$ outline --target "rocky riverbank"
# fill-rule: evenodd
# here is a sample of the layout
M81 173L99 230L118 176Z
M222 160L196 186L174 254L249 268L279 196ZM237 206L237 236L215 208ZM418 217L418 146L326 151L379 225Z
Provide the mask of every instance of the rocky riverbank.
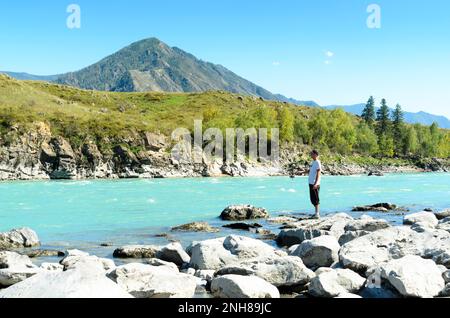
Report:
M103 141L104 144L99 146L96 142L88 142L76 144L59 136L52 135L49 126L43 123L37 123L25 133L13 129L6 135L0 138L0 180L78 179L109 178L159 178L182 177L239 176L255 176L306 175L308 171L308 154L310 150L303 146L295 144L282 146L279 163L264 162L249 162L243 159L231 164L221 162L193 164L186 160L174 160L170 153L171 144L167 137L161 134L147 133L116 141ZM359 164L350 162L323 162L324 174L335 175L342 175L365 174L380 175L384 173L440 171L450 171L447 160L431 159L412 164L372 163Z
M20 229L0 234L0 289L0 298L37 297L152 298L159 297L184 298L201 297L244 298L313 297L359 298L434 297L450 297L450 210L435 213L423 212L404 215L404 226L393 226L386 221L363 215L359 218L354 218L344 213L335 214L319 220L296 217L283 217L271 218L264 209L247 206L233 206L224 210L221 215L222 219L245 223L252 218L266 218L270 222L280 225L280 233L274 237L278 245L240 235L230 235L213 239L193 242L186 249L176 242L161 246L145 245L123 246L116 249L114 253L115 260L102 258L77 250L68 250L61 259L55 257L55 262L35 265L25 253L19 254L17 248L32 248L40 245L37 234L32 229ZM191 223L172 229L178 231L219 231L205 223ZM115 264L118 259L127 261L122 265Z

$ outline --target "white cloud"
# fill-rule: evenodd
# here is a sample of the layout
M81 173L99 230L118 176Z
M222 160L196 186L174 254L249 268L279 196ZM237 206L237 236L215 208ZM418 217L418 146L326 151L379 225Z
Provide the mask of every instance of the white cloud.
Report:
M327 65L330 65L332 62L330 60L326 60L324 63Z
M281 62L277 61L275 61L271 64L274 66L280 66L281 64Z
M334 56L334 52L330 51L326 51L325 54L328 58L332 58Z

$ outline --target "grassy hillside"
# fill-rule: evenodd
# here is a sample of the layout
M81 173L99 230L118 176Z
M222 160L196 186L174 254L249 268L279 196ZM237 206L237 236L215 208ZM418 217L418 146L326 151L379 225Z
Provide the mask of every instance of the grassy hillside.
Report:
M228 123L232 127L236 118L245 111L250 111L262 107L277 108L285 106L289 108L299 116L313 114L316 110L304 107L287 106L280 102L268 102L252 97L243 97L223 92L189 93L125 93L88 91L60 85L55 85L42 82L14 80L4 75L0 75L0 128L4 134L16 124L23 130L33 122L41 121L49 124L53 134L59 134L70 139L93 137L97 138L110 137L124 137L133 132L156 131L169 135L176 127L192 128L194 119L201 119L204 113L214 112L215 120L224 124Z
M350 156L354 155L392 157L398 147L389 140L378 140L374 130L364 125L358 117L348 114L341 110L327 111L318 108L302 107L281 102L264 101L258 98L241 96L224 92L188 93L127 93L88 91L65 86L33 81L19 81L0 74L0 144L11 142L11 131L17 136L28 132L36 122L46 122L54 136L61 136L69 140L73 147L78 147L88 141L95 141L101 149L119 143L128 143L130 147L135 146L130 140L144 132L160 132L168 136L177 126L193 130L193 119L204 119L204 128L211 127L271 128L279 126L282 142L295 142L318 148L325 152ZM410 138L402 149L405 155L417 155L423 157L448 157L450 152L450 135L448 130L436 130L436 127L414 126L405 125L405 130Z

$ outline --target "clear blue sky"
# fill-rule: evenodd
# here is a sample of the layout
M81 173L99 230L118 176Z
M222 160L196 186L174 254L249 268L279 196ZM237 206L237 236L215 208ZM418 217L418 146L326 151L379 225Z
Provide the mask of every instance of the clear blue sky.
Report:
M253 0L79 0L16 0L0 2L0 70L21 71L43 75L77 70L94 62L137 40L149 37L157 37L172 46L178 46L202 59L222 65L273 92L304 100L314 100L321 104L352 104L366 101L369 95L387 98L391 106L399 102L408 111L422 110L450 117L450 0L409 1L405 0L279 0L275 1ZM71 2L81 6L81 29L68 29L66 8ZM369 29L366 24L368 4L377 3L381 8L381 29Z

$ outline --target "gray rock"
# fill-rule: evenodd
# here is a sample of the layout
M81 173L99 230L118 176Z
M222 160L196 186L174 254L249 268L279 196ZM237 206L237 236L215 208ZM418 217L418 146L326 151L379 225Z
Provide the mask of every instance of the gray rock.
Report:
M24 254L31 258L46 257L60 257L65 256L65 253L61 251L54 250L36 249L38 250L25 251Z
M450 283L450 270L446 270L446 271L442 273L442 276L445 282L446 283Z
M180 243L176 242L167 245L161 248L156 254L156 258L158 258L165 261L174 263L179 266L190 262L190 257L184 250Z
M359 219L354 220L349 222L345 227L344 229L346 232L351 231L363 231L372 232L390 227L390 225L386 220L382 219L375 219L369 216L364 216Z
M387 203L377 203L377 204L362 206L357 206L352 209L352 211L357 212L366 212L371 211L386 212L397 209L397 207L395 204Z
M225 267L216 272L215 276L220 276L232 274L246 276L257 276L278 287L286 287L286 288L306 285L315 275L315 274L304 265L300 258L293 256L278 256L276 257L263 257L243 262Z
M4 251L0 251L0 269L4 269L18 267L25 267L30 268L35 267L28 256L24 255L21 255L15 252Z
M422 226L428 228L434 228L438 225L439 221L433 213L422 211L424 212L420 212L411 214L405 216L403 222L406 225L420 224Z
M450 297L450 283L447 283L443 290L440 292L439 296L442 297Z
M42 271L42 269L38 268L17 267L17 268L0 269L0 286L5 287L7 287L13 285L22 281Z
M132 263L118 267L108 274L109 277L130 294L137 298L191 298L194 296L197 284L197 278L190 275L184 274L164 266L154 266L137 263Z
M39 268L50 271L62 271L64 270L64 266L58 263L51 263L43 262L39 267Z
M0 291L0 298L130 298L133 297L112 281L105 276L104 271L96 271L95 268L79 267L80 268L63 271L43 271L29 278L6 289Z
M437 263L445 266L450 267L450 236L448 232L436 230L430 230L420 233L414 231L407 227L392 227L386 229L380 230L353 240L342 246L339 254L340 260L344 267L363 273L371 268L394 259L400 258L406 255L418 255L427 258L431 258Z
M0 286L5 287L11 286L24 280L42 271L33 264L28 256L19 254L14 252L4 251L0 251Z
M360 296L355 294L349 293L342 293L337 296L333 298L339 298L350 299L354 298L355 299L359 299L363 297Z
M229 275L214 278L211 283L211 291L215 297L224 298L235 298L239 299L246 298L280 298L280 294L276 287L270 284L264 280L258 277L251 276Z
M113 257L118 258L133 258L137 259L144 258L155 258L157 253L160 249L160 247L152 245L131 245L127 246L124 246L116 249L113 253Z
M4 250L23 247L34 247L40 245L39 239L36 233L32 229L28 228L22 228L18 229L14 229L8 232L4 232L0 233L0 250Z
M208 282L211 282L215 275L215 270L197 270L194 275L199 278Z
M110 259L102 258L83 252L76 250L71 250L66 253L67 256L63 258L60 262L61 265L64 266L64 270L75 269L79 267L88 268L96 268L99 270L109 271L116 267L114 262Z
M160 259L156 258L152 258L147 260L147 264L154 266L166 266L175 271L179 271L178 267L175 263L171 262L164 261Z
M207 222L195 222L187 224L186 224L174 227L171 229L172 231L189 232L201 232L212 233L219 232L218 228L211 227Z
M275 253L275 249L266 243L251 238L240 236L232 235L227 237L208 240L198 242L194 242L192 246L188 249L191 253L191 257L190 266L196 269L204 269L217 270L225 266L240 262L244 260L266 255L271 255Z
M392 260L381 266L381 276L388 281L401 295L409 297L433 297L438 296L440 292L444 289L445 283L440 270L433 261L424 259L418 256L409 255L399 259Z
M450 209L445 209L445 210L438 212L435 213L436 218L439 220L446 219L444 218L450 217Z
M338 242L341 246L357 238L370 234L372 232L366 231L348 231L346 232L340 236Z
M312 219L304 220L291 224L291 228L282 230L278 235L277 242L280 246L290 246L302 243L303 241L312 239L324 235L332 235L338 239L345 232L344 229L348 222L354 220L350 216L344 213L340 213L332 216L323 218L318 220Z
M336 297L342 294L351 293L356 293L362 289L366 281L367 280L356 273L350 270L346 269L338 269L336 270L324 272L312 279L312 280L309 286L309 292L312 296L317 297Z
M297 249L293 251L290 255L296 256L300 257L305 265L309 268L313 270L322 267L329 267L335 263L339 260L338 254L340 246L337 240L334 236L325 235L313 239L304 241L299 245Z
M231 221L238 221L254 219L268 218L269 216L268 211L263 208L258 208L251 205L234 205L228 207L222 212L220 216L222 220Z

